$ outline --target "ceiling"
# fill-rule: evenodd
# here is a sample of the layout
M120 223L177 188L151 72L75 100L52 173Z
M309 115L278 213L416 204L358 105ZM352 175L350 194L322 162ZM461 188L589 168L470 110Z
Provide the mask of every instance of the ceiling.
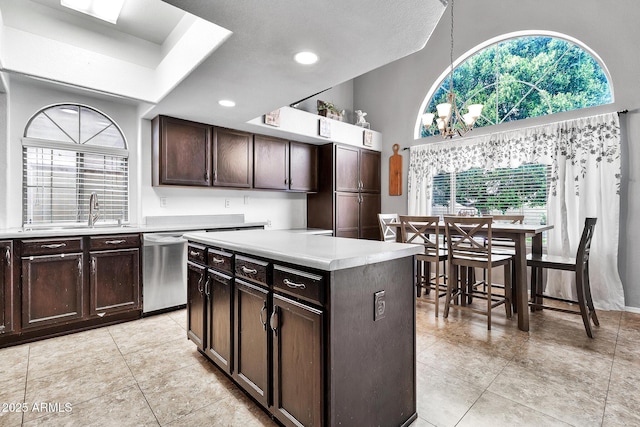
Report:
M369 71L422 49L445 10L441 0L406 0L402 2L383 0L329 0L315 1L281 0L260 1L252 0L127 0L116 26L59 6L59 0L0 0L4 38L0 52L0 68L8 75L27 75L140 102L141 117L149 118L162 114L241 129L250 126L247 122L265 113L352 79ZM58 75L49 75L51 62L26 61L24 57L45 58L52 48L39 52L48 42L52 39L56 50L68 46L83 50L69 55L70 68L66 70L56 61ZM315 65L305 66L293 62L294 53L310 49L320 57ZM211 41L205 23L217 31L231 31L219 46ZM167 79L162 68L170 57L178 72ZM219 99L232 99L237 107L228 108L218 105ZM108 57L114 60L106 67L90 67ZM164 87L158 91L143 89L151 84ZM93 73L100 78L93 81L84 79ZM90 58L81 63L72 64L78 58ZM34 49L33 55L25 55L25 49ZM83 74L72 74L80 66Z

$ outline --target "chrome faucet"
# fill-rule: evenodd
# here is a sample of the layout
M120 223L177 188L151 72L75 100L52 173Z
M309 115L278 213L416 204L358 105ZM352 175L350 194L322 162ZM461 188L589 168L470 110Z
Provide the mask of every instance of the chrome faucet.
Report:
M92 192L89 199L89 211L88 226L93 227L99 217L99 208L98 197L96 192Z

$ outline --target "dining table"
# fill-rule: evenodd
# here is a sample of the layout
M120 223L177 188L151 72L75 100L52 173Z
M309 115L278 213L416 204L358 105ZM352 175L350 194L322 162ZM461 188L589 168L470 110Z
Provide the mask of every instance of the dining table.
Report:
M542 224L518 224L496 222L492 224L492 238L504 238L513 241L515 253L513 267L515 271L515 282L513 285L512 294L515 295L516 305L515 310L517 314L518 328L523 331L529 331L529 318L528 301L529 299L527 281L527 237L531 237L531 254L542 254L543 248L543 232L553 229L554 225ZM387 225L397 227L396 237L398 242L402 242L401 223L397 222L393 222ZM443 221L439 223L442 235L444 233L445 225ZM480 230L477 235L487 235Z

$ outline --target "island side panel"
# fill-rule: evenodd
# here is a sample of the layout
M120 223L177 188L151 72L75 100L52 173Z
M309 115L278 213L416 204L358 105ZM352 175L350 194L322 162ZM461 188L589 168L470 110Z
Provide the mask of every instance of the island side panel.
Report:
M413 280L413 256L332 272L328 294L328 367L327 376L330 425L352 425L356 419L359 425L407 425L416 418L415 291ZM384 291L384 317L374 321L374 305L375 293Z

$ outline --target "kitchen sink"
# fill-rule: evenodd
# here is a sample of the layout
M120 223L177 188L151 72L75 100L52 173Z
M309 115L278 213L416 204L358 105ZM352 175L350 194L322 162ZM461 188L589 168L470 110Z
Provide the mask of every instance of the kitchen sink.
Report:
M22 231L45 231L68 230L72 230L76 229L81 230L88 229L86 230L94 229L99 230L103 229L128 228L133 227L128 224L97 224L92 227L84 224L70 224L68 225L45 226L23 227Z

